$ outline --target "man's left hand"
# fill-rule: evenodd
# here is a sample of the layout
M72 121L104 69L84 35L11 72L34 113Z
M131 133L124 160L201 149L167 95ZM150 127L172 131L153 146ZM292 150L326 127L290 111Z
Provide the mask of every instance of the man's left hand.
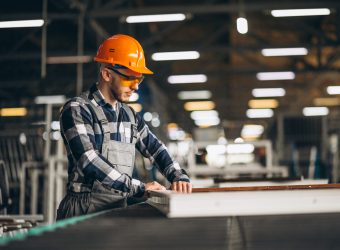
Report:
M182 193L191 193L192 191L192 184L188 182L182 181L176 181L172 183L170 188L172 189L170 190L176 191Z

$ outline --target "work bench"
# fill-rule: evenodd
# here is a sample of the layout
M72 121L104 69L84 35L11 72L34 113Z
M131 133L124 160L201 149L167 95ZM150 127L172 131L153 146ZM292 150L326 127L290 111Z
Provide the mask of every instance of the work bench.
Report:
M52 250L57 249L99 249L103 250L108 249L193 249L197 250L202 249L276 249L300 249L340 249L340 212L335 212L300 214L252 215L179 218L168 218L157 209L147 203L138 203L125 208L106 211L95 214L76 217L60 221L39 230L31 231L26 236L17 237L22 240L7 241L7 244L3 239L3 249L13 250L44 249Z

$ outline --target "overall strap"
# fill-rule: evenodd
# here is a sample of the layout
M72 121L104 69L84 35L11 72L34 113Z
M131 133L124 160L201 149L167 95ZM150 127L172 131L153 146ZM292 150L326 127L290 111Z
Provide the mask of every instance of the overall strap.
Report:
M127 113L129 117L130 123L131 121L132 131L132 143L135 144L137 140L137 133L138 135L137 126L137 121L135 112L131 107L124 103L122 103L122 107Z
M89 92L87 91L88 92L84 92L79 96L82 98L88 103L90 104L94 111L100 123L103 130L103 134L104 140L103 138L103 143L108 143L110 140L110 134L109 123L102 109L98 107L98 104L93 102L88 98Z

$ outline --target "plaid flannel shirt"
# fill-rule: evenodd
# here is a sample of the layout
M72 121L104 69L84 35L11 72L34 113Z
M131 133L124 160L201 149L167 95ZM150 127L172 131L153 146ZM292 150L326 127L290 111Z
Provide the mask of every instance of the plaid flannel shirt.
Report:
M100 154L103 140L103 136L100 124L90 104L84 104L77 96L68 101L64 106L60 115L61 132L67 151L69 164L68 167L68 189L77 192L85 191L90 189L94 180L97 180L106 186L111 187L115 191L122 192L127 196L142 196L145 190L145 186L142 182L127 175L119 172L115 169L115 165L111 163ZM139 114L136 114L137 128L137 141L135 147L143 156L149 158L151 162L155 164L159 170L170 182L177 181L185 181L189 182L189 178L174 159L170 155L166 147L149 129ZM132 131L126 131L124 124L129 123L131 129L131 123L128 115L118 102L118 109L116 110L109 104L105 100L95 84L90 89L88 99L97 103L98 107L102 109L109 123L111 140L130 142ZM78 187L76 191L74 187Z

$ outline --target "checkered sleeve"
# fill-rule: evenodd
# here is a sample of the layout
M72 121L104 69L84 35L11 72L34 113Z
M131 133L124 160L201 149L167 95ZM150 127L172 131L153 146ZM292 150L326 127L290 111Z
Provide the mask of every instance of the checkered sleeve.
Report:
M145 190L144 183L132 178L126 174L121 173L106 159L101 155L95 140L95 135L93 129L93 117L88 106L80 101L79 99L73 99L65 104L60 116L61 132L66 144L66 146L75 160L78 168L81 168L85 176L96 179L105 185L117 190L121 191L128 196L134 196L138 197L143 195Z
M169 182L179 181L183 181L190 182L190 180L188 176L185 172L173 158L169 153L167 148L150 130L141 117L137 113L137 119L138 125L137 124L138 135L138 139L136 145L137 149L140 151L143 156L149 158L151 162L155 164L160 172L166 177Z

